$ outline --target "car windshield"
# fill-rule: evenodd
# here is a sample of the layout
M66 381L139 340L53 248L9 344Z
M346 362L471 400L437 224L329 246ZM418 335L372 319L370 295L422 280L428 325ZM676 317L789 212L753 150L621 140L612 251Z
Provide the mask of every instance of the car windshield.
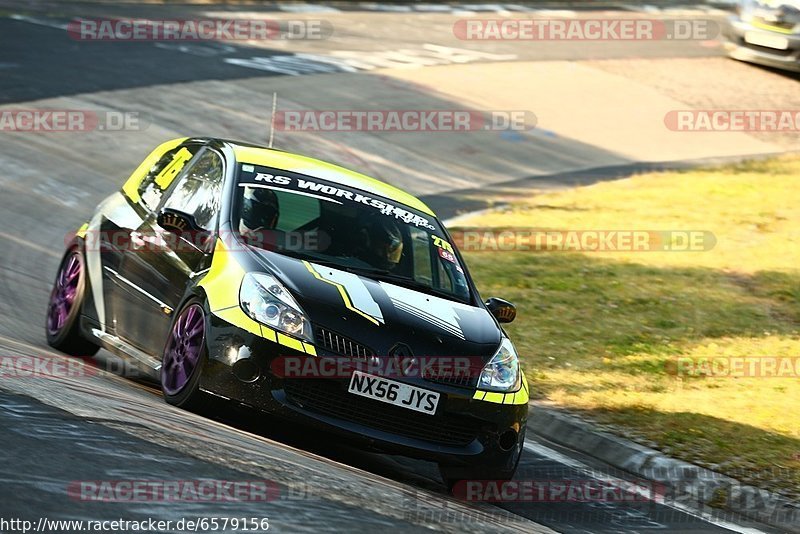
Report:
M290 256L326 265L446 298L466 302L470 301L470 292L464 271L439 223L434 217L393 201L364 191L305 175L253 165L244 164L240 166L236 194L234 222L241 237L247 244Z

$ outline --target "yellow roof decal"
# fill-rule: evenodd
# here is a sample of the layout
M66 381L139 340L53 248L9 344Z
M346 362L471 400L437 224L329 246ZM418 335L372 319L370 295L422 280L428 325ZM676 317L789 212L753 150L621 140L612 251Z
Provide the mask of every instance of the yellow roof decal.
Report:
M374 178L327 162L304 156L265 148L244 146L232 144L234 154L239 162L270 167L283 170L295 172L322 179L326 179L342 185L360 189L395 201L429 215L434 215L432 211L419 199L404 191Z

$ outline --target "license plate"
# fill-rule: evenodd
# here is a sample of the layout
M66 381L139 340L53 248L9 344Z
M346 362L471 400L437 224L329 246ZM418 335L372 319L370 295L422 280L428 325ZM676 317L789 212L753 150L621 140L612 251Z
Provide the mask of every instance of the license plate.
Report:
M358 371L354 371L348 389L350 393L431 415L435 413L440 395L439 393L420 388Z
M756 31L746 31L743 39L748 43L769 48L781 50L786 50L789 46L789 42L787 38L782 36Z

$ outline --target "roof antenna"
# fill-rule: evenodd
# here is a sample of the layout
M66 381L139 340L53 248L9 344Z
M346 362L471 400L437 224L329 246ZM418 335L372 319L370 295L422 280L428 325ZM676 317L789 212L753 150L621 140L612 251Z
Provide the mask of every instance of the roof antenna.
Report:
M269 143L268 145L271 150L273 148L273 144L275 125L275 118L277 106L277 93L273 92L272 112L271 117L270 126Z

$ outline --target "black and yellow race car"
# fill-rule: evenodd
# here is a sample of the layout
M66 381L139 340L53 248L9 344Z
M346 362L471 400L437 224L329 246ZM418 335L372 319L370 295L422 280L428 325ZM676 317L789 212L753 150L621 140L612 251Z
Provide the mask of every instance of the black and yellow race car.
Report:
M101 347L144 365L160 381L166 402L193 409L233 404L251 407L381 451L437 461L447 484L460 479L511 479L522 451L528 406L528 387L514 347L499 324L513 320L515 307L502 299L481 300L460 255L440 221L421 200L380 181L334 165L287 152L218 139L188 138L167 141L152 152L117 192L106 199L69 242L50 299L46 321L49 345L73 355L93 355Z

